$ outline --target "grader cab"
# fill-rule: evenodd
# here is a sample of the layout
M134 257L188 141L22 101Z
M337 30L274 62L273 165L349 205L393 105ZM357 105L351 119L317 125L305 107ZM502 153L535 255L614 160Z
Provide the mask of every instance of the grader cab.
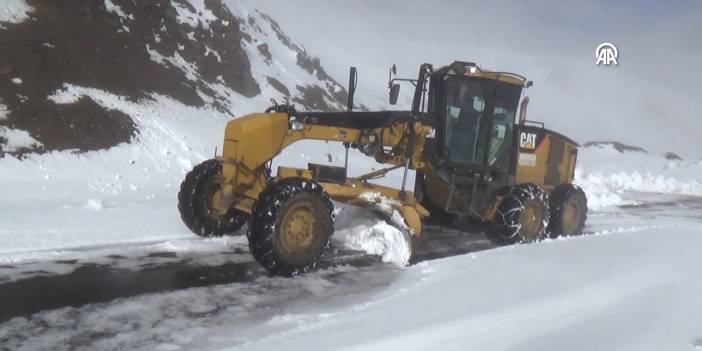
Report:
M542 124L526 120L527 97L522 92L532 84L519 74L483 70L476 63L458 62L435 69L429 64L421 65L417 79L394 78L395 66L390 73L390 104L396 104L402 81L415 85L412 109L402 111L352 112L356 69L351 69L348 112L301 112L288 105L275 105L263 113L250 114L230 121L226 128L222 155L195 166L181 185L178 205L183 221L195 233L202 236L233 234L247 221L249 246L256 260L272 273L289 276L312 270L329 245L333 230L333 201L373 208L381 197L404 218L403 226L412 237L421 236L423 220L446 222L458 216L490 223L490 238L500 243L532 242L553 235L577 233L583 229L587 210L586 198L581 189L572 184L578 145L568 138L545 128ZM346 148L346 167L311 164L304 168L280 167L272 174L271 161L287 147L298 140L340 141ZM348 148L353 148L389 167L356 177L348 177ZM371 182L397 169L403 169L403 179L396 189ZM408 188L408 173L416 170L416 182L411 192Z

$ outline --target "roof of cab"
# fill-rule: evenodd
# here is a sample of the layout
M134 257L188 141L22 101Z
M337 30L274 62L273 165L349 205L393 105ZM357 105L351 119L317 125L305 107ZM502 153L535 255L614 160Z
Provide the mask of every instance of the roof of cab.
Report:
M475 63L469 62L456 61L447 66L441 67L434 71L434 74L440 74L484 78L500 81L515 85L526 87L530 85L528 80L525 77L515 73L506 72L490 71L482 69Z

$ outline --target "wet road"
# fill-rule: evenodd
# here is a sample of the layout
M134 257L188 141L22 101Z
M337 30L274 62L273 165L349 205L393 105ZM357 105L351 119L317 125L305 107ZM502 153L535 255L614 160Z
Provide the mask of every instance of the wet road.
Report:
M267 272L259 266L243 246L226 252L208 253L209 259L219 260L219 264L200 264L197 259L170 252L150 252L140 256L125 257L118 255L110 255L100 263L83 263L72 261L55 261L50 264L73 266L67 274L48 274L38 271L26 271L21 273L39 274L28 278L10 279L0 277L0 323L18 316L27 316L41 311L70 306L74 307L144 294L239 282L248 282L267 276ZM636 194L636 202L600 213L596 212L589 215L586 233L615 231L629 228L646 226L650 219L655 219L658 224L661 218L673 225L678 219L702 221L702 198L654 194ZM412 263L494 248L484 235L484 225L469 223L460 223L450 229L427 225L422 237L416 244ZM320 269L341 265L364 267L380 264L380 258L357 252L332 250L320 263ZM21 266L0 266L0 274L5 270L22 270ZM30 265L25 270L37 269Z
M126 257L110 254L109 263L93 263L81 264L71 261L54 261L59 265L76 265L70 274L46 275L42 272L30 271L24 273L40 273L39 276L7 282L0 286L0 323L19 316L25 316L42 311L70 306L75 307L87 304L110 301L118 298L197 287L240 282L249 282L268 275L244 249L238 248L231 252L218 253L225 263L220 265L200 265L189 259L180 258L173 252L152 252L140 257ZM412 263L443 257L488 249L496 246L485 238L480 224L461 223L453 228L443 228L435 226L427 226L423 237L416 244ZM321 269L342 265L361 267L371 266L381 262L379 257L351 251L336 251L332 249L319 264ZM129 261L130 265L140 267L136 270L123 268L122 261ZM8 267L15 270L23 267Z

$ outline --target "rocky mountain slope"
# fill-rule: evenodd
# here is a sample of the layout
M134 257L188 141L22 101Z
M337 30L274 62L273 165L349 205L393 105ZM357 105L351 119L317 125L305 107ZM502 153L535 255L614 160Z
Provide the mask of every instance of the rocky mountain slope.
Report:
M0 147L6 153L16 155L57 150L83 151L104 149L139 138L139 127L127 110L111 107L77 91L91 89L107 92L131 102L142 102L166 96L186 105L236 115L253 111L268 104L270 99L288 100L303 109L334 110L344 108L346 89L327 74L319 60L293 41L271 17L257 10L250 10L240 5L228 6L217 0L164 0L144 1L122 0L68 0L59 2L46 0L10 0L0 10L0 106Z

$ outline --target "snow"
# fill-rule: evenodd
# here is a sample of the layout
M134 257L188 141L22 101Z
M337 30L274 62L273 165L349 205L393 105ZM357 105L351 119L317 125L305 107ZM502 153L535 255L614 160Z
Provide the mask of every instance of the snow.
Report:
M54 152L41 155L28 155L21 161L11 157L0 158L0 175L2 179L3 197L0 208L4 215L0 220L0 237L8 238L0 248L0 253L17 252L125 242L144 241L167 238L192 237L182 224L173 204L180 181L193 165L213 156L215 150L221 143L222 130L230 117L215 110L190 107L165 96L154 95L152 100L131 101L124 97L99 90L67 84L60 90L52 94L52 99L57 102L69 103L80 98L89 98L105 108L119 110L130 115L140 131L131 144L124 144L107 150L77 154L69 152ZM99 199L109 205L98 211L86 211L84 206L90 199ZM43 214L42 221L35 221L38 212Z
M92 349L278 349L283 341L287 348L354 349L567 349L650 350L691 348L701 336L698 297L702 291L696 268L702 225L697 209L680 212L677 206L666 210L659 208L635 216L620 206L663 202L682 203L675 196L695 191L697 161L669 161L658 155L621 154L607 148L582 148L579 154L578 183L587 190L591 210L586 230L590 235L508 247L436 260L405 267L409 250L404 232L384 222L375 212L349 206L337 208L333 246L338 249L354 249L381 256L386 265L361 268L342 266L290 279L261 277L250 283L237 283L138 296L108 302L41 312L29 318L19 317L0 325L0 339L12 349L67 348L77 344ZM8 273L4 278L10 281L36 276L71 273L77 266L54 264L55 260L74 260L79 264L108 265L117 269L140 270L142 264L163 264L191 258L194 265L215 266L233 262L251 262L245 237L198 239L181 224L175 205L178 184L192 165L211 156L220 142L222 129L229 117L215 110L191 108L164 96L154 95L152 100L133 101L105 91L68 84L51 95L53 101L66 104L87 97L104 107L133 115L140 131L136 141L103 151L78 154L63 152L27 156L27 160L0 159L3 194L0 223L0 264L20 265L26 270ZM316 162L335 149L328 143L301 144L278 162L299 163L300 152ZM368 200L392 210L392 203L373 193L365 193ZM670 180L659 184L637 179L636 173ZM352 164L370 166L361 155L352 155ZM149 257L152 252L174 253L175 258ZM663 201L657 191L676 193Z
M603 145L580 149L578 160L579 165L576 169L575 183L582 187L588 197L588 205L591 209L598 210L617 205L626 204L619 194L626 191L650 192L702 196L702 161L678 160L668 160L662 156L643 152L628 152L622 153L616 150L612 146Z
M195 63L191 63L182 58L178 52L174 52L174 55L170 57L166 57L162 55L155 50L151 49L147 44L146 49L150 56L151 60L155 62L160 64L169 63L174 66L178 68L185 73L187 79L193 81L199 80L200 76L198 72L197 66Z
M26 131L19 129L14 129L6 127L0 126L0 139L4 139L7 141L5 143L1 144L2 150L12 152L17 151L23 148L31 148L41 146L41 143L36 140ZM2 120L4 116L0 112L0 120Z
M132 116L140 131L133 142L102 151L79 154L68 152L54 152L42 155L28 155L22 162L10 157L0 159L0 176L6 189L0 208L5 215L0 221L0 237L13 239L3 241L0 251L8 259L24 252L118 243L143 242L192 238L192 234L182 224L174 207L178 187L185 173L202 160L211 158L220 145L223 128L230 116L215 110L189 107L165 96L155 95L150 99L135 101L101 90L68 84L47 97L57 103L72 103L81 98L89 98L105 108L119 110ZM579 165L576 181L586 192L590 209L595 213L616 210L618 205L636 204L638 200L627 198L629 191L700 195L700 163L696 161L669 161L658 155L621 153L609 148L582 148L579 154ZM404 228L403 219L385 202L379 201L378 208L394 227L373 213L355 222L344 218L352 210L344 209L339 212L335 242L342 248L358 249L382 256L384 261L404 265L409 252L407 245L401 245L405 233L393 227ZM344 155L341 144L306 141L294 144L275 159L274 165L300 165L300 153L311 162L338 165L344 163L343 156L330 163L326 154ZM351 176L364 173L380 166L354 149L350 151ZM11 146L30 145L35 142L26 132L11 130ZM237 107L241 112L264 109L265 101L242 99ZM392 172L378 183L399 187L401 182L402 169ZM33 221L39 202L45 220ZM411 190L413 182L412 177L407 184ZM89 206L91 199L100 201Z
M27 4L26 0L4 0L2 6L0 6L0 23L19 23L29 18L29 13L33 12L33 8ZM0 25L0 29L2 28Z
M273 349L282 342L290 349L306 348L313 344L320 349L363 350L367 349L442 350L486 349L495 350L582 350L603 349L639 350L686 349L700 332L698 328L702 318L697 306L702 287L695 275L687 270L697 259L696 247L702 242L698 224L669 231L645 231L634 233L563 240L549 244L512 247L434 261L408 268L384 289L345 307L335 308L334 300L319 307L309 306L304 314L314 316L297 325L289 323L287 329L236 345L237 349ZM693 246L679 247L679 241ZM620 258L623 252L627 253L626 261Z
M355 350L384 349L425 350L430 349L453 350L478 349L503 350L686 350L699 340L702 315L697 307L702 288L695 268L702 239L699 220L667 229L647 229L558 240L536 245L520 245L425 262L402 270L389 266L364 268L340 267L289 279L261 277L251 282L188 289L172 292L146 295L75 308L71 307L38 313L30 318L19 317L3 324L0 335L8 348L21 349L86 347L92 349L274 350L285 344L286 349L332 349Z
M21 78L17 77L11 79L12 83L17 84L15 85L20 85L24 82L23 81Z
M261 275L252 282L200 287L47 311L0 324L0 339L8 349L258 349L372 349L669 350L702 348L699 265L702 223L699 205L702 192L702 162L694 160L667 160L659 155L617 151L607 146L581 148L575 182L587 192L589 209L586 235L502 248L408 265L411 250L407 227L391 201L371 192L362 196L377 206L370 210L337 204L333 248L359 250L379 257L386 263L363 268L340 266L288 279ZM213 156L220 144L224 127L231 116L265 109L270 97L283 101L283 95L265 82L265 77L276 77L295 94L297 85L319 85L318 79L296 65L296 51L281 42L260 12L247 10L240 5L231 7L236 16L254 16L258 31L244 20L240 23L253 39L244 45L255 77L262 85L262 95L248 100L222 85L208 85L229 99L230 114L209 108L195 108L158 94L137 101L106 91L69 83L46 97L61 105L89 98L104 108L122 111L133 118L139 131L132 141L107 150L79 153L69 151L27 155L25 159L0 158L0 265L18 265L23 271L0 270L4 281L71 273L81 264L107 265L116 269L142 270L142 265L173 263L183 259L202 267L252 261L244 236L209 239L196 238L182 223L175 205L179 183L192 166ZM274 168L280 165L304 166L301 161L342 166L344 150L340 144L306 141L295 143L274 160ZM217 19L204 6L204 0L192 1L192 9L176 3L179 22L207 28ZM0 127L5 152L39 144L26 131ZM184 60L177 52L168 58L148 48L153 61L182 69L192 81L201 79L197 66ZM14 0L0 10L0 22L22 21L32 9L23 1ZM352 149L349 161L352 176L383 167ZM399 187L403 171L397 169L378 182ZM271 63L261 58L256 45L266 42L273 56ZM109 0L105 0L105 7L124 19L129 17ZM0 103L0 121L7 117L7 108ZM151 256L155 252L174 254L170 257ZM56 264L57 260L77 262L73 265ZM411 188L415 178L411 173L407 188Z
M6 119L10 111L6 108L8 107L1 103L0 104L0 121L2 121Z
M186 2L191 5L192 9L185 5L175 2L172 3L177 12L177 19L178 23L184 23L194 28L201 26L206 29L209 29L210 23L219 20L205 5L205 0L189 0Z
M402 268L408 264L411 254L411 243L408 232L397 228L407 228L402 220L401 226L388 224L372 212L351 206L345 206L340 208L335 220L335 226L336 230L332 238L336 247L365 252L372 255L377 255L381 257L383 262L393 263Z
M105 0L105 7L108 12L110 12L114 13L119 16L122 20L133 20L134 16L130 14L129 15L124 12L120 6L115 4L110 0Z

